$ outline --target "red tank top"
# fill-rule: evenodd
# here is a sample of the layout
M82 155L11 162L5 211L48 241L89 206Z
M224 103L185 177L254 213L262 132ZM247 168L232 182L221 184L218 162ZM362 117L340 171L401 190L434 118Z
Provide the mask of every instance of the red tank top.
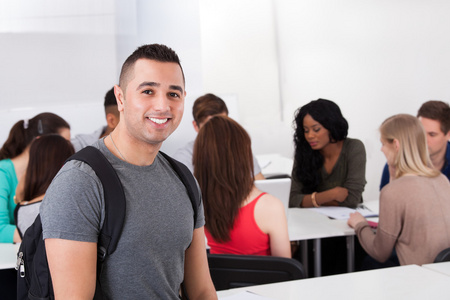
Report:
M205 234L207 238L211 254L229 254L252 255L261 255L270 256L271 254L270 250L269 237L268 235L261 231L256 222L254 216L254 209L257 202L264 193L261 193L258 197L240 209L237 216L236 215L234 226L230 233L230 241L223 243L216 242L207 229L205 229Z

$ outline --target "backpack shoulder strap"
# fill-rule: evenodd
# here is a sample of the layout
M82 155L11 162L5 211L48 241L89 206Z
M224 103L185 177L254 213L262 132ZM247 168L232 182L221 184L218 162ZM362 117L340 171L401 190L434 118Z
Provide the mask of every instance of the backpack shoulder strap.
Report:
M94 171L100 180L103 186L105 205L105 216L103 225L100 231L98 246L99 254L98 260L103 261L106 256L114 252L121 234L125 216L126 204L125 197L122 185L118 176L111 164L101 152L96 148L92 146L87 146L68 158L67 161L74 160L78 160L87 163Z
M194 224L197 219L198 209L200 205L200 196L197 184L193 175L185 165L178 161L172 158L163 152L161 150L160 152L163 156L171 165L180 178L182 182L185 186L187 190L194 212Z

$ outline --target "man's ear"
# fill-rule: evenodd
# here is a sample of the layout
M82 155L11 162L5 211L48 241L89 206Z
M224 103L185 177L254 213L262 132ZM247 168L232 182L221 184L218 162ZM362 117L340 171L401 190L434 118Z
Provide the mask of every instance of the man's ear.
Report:
M107 125L110 129L114 129L117 125L119 123L120 117L117 116L113 113L107 113L106 118Z
M196 121L195 120L193 121L192 122L194 129L198 134L199 130L199 127Z
M118 112L123 111L124 99L124 95L122 90L118 85L114 85L114 92L116 99L116 100L118 107Z

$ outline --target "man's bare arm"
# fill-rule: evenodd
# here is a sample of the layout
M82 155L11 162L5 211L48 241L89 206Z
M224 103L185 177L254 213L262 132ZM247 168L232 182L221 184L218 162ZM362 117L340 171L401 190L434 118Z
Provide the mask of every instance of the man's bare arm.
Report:
M83 242L60 239L46 239L45 242L47 257L52 280L55 297L56 300L61 299L67 300L76 299L93 299L95 291L96 279L97 243Z
M194 230L192 243L186 251L185 262L185 272L184 281L189 299L195 300L196 299L217 299L217 295L210 276L206 252L204 229L203 227Z

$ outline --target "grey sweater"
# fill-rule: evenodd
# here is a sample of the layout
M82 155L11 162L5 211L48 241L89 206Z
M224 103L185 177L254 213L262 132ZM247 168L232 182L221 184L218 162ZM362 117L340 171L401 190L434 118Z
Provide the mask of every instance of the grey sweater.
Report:
M321 171L322 181L319 185L316 192L323 192L338 186L346 188L348 191L348 198L339 205L353 208L362 202L362 195L366 182L365 176L366 156L364 145L360 140L347 138L344 142L340 155L330 174L327 173L323 166ZM289 205L291 207L300 207L305 195L302 192L303 185L297 178L296 173L297 163L295 160L292 175L292 182L290 194Z
M433 262L438 253L444 249L450 247L450 183L444 175L440 175L433 178L418 176L403 176L391 182L382 189L380 196L380 202L379 223L376 233L373 232L367 222L361 222L356 225L355 229L361 244L368 254L382 263L387 260L395 247L401 265L414 264L420 265Z

